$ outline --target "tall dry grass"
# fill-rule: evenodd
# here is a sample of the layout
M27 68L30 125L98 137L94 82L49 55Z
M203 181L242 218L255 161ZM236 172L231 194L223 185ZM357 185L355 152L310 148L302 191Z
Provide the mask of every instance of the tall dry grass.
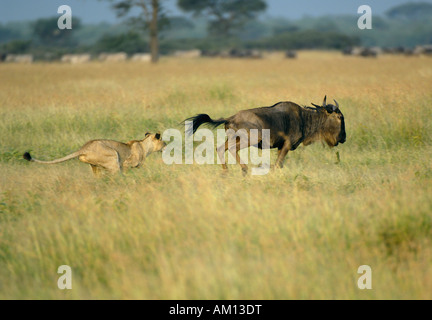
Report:
M432 228L431 107L432 59L424 57L381 57L370 60L323 52L301 52L298 59L232 60L207 59L189 60L165 59L157 66L135 63L71 65L36 64L30 66L0 64L0 293L2 299L376 299L432 299ZM284 100L305 104L320 102L325 94L338 100L346 119L347 143L338 148L342 162L336 165L334 153L318 144L289 153L285 167L264 176L242 176L238 165L230 166L230 173L224 177L219 166L165 165L159 154L151 155L143 168L129 171L122 177L93 178L88 167L76 160L50 167L25 162L20 155L29 149L35 157L46 159L57 158L75 150L88 140L102 137L125 141L143 137L145 132L178 127L180 121L197 113L208 113L214 118L232 115L238 110L272 104ZM62 291L57 288L57 267L65 264L72 267L74 289ZM370 265L373 273L373 290L360 290L357 286L359 265Z

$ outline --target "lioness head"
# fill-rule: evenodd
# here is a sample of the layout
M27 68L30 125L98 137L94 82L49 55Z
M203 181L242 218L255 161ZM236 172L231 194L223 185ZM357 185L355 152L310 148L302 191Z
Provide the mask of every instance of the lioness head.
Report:
M150 141L150 142L153 147L153 152L161 151L162 152L166 146L166 143L163 141L160 133L153 134L148 132L145 136L146 137L145 140Z

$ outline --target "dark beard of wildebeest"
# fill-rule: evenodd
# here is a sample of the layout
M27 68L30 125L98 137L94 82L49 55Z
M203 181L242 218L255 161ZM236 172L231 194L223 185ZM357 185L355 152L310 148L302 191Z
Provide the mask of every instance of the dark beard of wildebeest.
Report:
M206 124L211 127L215 128L220 125L224 124L226 131L230 129L227 133L227 141L216 149L222 164L223 169L227 170L227 166L225 163L225 153L228 149L236 159L242 168L244 174L247 173L248 167L242 162L238 153L242 149L251 146L250 141L250 129L258 129L258 144L253 146L263 149L261 133L263 129L270 129L270 144L269 148L278 148L278 155L275 166L281 168L288 151L293 151L302 143L306 146L314 142L319 141L325 142L330 147L334 147L346 141L346 137L344 117L339 108L339 104L334 99L335 105L326 103L326 96L321 106L312 103L313 107L302 107L292 102L280 102L270 107L265 107L243 110L230 117L213 120L206 114L199 114L193 117L187 119L184 121L193 121L192 125L188 130L187 134L193 134L201 125ZM245 129L248 135L248 144L241 144L238 136L231 132L236 132L241 129Z

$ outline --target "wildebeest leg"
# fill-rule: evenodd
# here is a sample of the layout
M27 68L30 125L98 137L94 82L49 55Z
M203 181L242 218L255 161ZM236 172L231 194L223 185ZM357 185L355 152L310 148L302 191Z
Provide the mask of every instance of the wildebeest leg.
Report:
M275 164L275 167L280 168L284 167L283 166L283 162L288 152L291 148L291 145L289 141L285 141L284 145L283 146L278 152L278 157Z
M217 150L218 155L220 160L222 164L222 168L225 170L228 170L228 168L226 164L225 157L225 153L228 149L228 140L226 140L226 142L218 147Z
M242 147L244 148L249 146L241 146L240 139L236 139L235 147L233 146L232 145L230 149L229 147L229 151L236 159L236 160L240 165L242 169L243 175L246 175L248 171L248 167L243 162L240 157L238 153L241 149ZM227 144L229 144L228 142L227 140Z

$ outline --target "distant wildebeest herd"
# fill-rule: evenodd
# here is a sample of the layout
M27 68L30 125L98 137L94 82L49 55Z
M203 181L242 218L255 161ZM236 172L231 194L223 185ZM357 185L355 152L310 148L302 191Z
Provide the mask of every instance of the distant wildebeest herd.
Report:
M151 55L148 53L136 53L130 56L124 52L118 52L116 53L102 53L96 56L88 53L70 54L65 54L58 58L54 58L50 53L46 53L43 57L38 57L38 60L47 61L58 61L62 63L77 64L87 63L91 61L108 62L122 62L126 61L141 62L151 62ZM0 54L0 62L15 63L33 63L35 59L32 54Z
M225 151L229 151L240 165L245 175L249 169L241 160L238 151L252 146L261 149L278 149L278 155L275 166L281 168L288 152L293 151L301 144L306 146L316 141L322 141L332 148L346 141L345 122L344 117L339 108L339 104L335 100L335 104L328 104L325 97L321 106L312 103L313 107L304 107L292 102L280 102L272 106L243 110L230 117L213 120L206 114L199 114L184 121L192 121L192 126L187 134L194 134L200 126L206 124L214 128L224 124L226 135L225 143L217 147L217 153L221 161L224 170L229 169L225 163ZM60 159L49 161L43 161L35 159L28 152L24 153L23 158L29 161L45 164L56 164L76 158L83 162L91 165L94 174L99 175L101 168L112 173L122 172L124 168L137 167L141 166L147 156L154 152L163 151L166 145L159 133L155 134L147 133L143 140L135 140L125 143L112 140L94 140L90 141L77 151ZM252 142L250 135L252 130L257 130L259 140ZM262 134L266 129L269 133L269 140L264 140Z
M348 55L366 57L377 57L378 55L385 54L412 56L427 55L432 56L432 45L420 45L413 48L405 47L401 46L397 47L383 47L385 48L377 47L363 47L359 46L355 47L348 47L343 49L342 52L344 55Z
M47 53L43 56L38 58L37 60L46 61L58 61L63 63L76 64L81 64L93 61L106 62L122 62L126 61L139 62L151 62L151 55L148 53L137 53L130 55L124 52L117 52L115 53L101 53L97 56L87 53L65 54L58 58L53 57L50 53ZM264 56L263 52L258 50L246 50L234 49L222 51L210 51L194 49L195 50L179 50L172 53L173 57L184 59L190 59L204 57L234 58L262 59ZM0 62L17 63L33 63L35 59L32 54L4 54L0 54ZM294 51L290 50L285 53L285 57L291 59L296 58L298 54Z
M137 53L130 55L124 52L117 52L115 53L104 53L94 56L88 53L70 54L65 54L58 58L53 57L51 53L46 53L43 57L38 57L37 60L48 61L59 61L64 63L77 64L87 63L91 61L110 62L121 62L125 61L142 62L151 62L151 55L148 53ZM345 55L364 57L376 57L382 54L396 54L408 56L416 56L423 55L432 56L432 45L419 45L413 48L400 46L391 48L371 47L365 47L357 46L344 48L341 52ZM271 54L271 51L264 51L253 49L206 50L192 49L194 50L180 50L172 52L172 56L179 58L194 58L205 57L234 58L261 59L267 55ZM0 53L0 62L19 63L32 63L35 59L32 54L12 54ZM293 50L288 50L284 52L285 59L293 59L297 58L297 52Z

